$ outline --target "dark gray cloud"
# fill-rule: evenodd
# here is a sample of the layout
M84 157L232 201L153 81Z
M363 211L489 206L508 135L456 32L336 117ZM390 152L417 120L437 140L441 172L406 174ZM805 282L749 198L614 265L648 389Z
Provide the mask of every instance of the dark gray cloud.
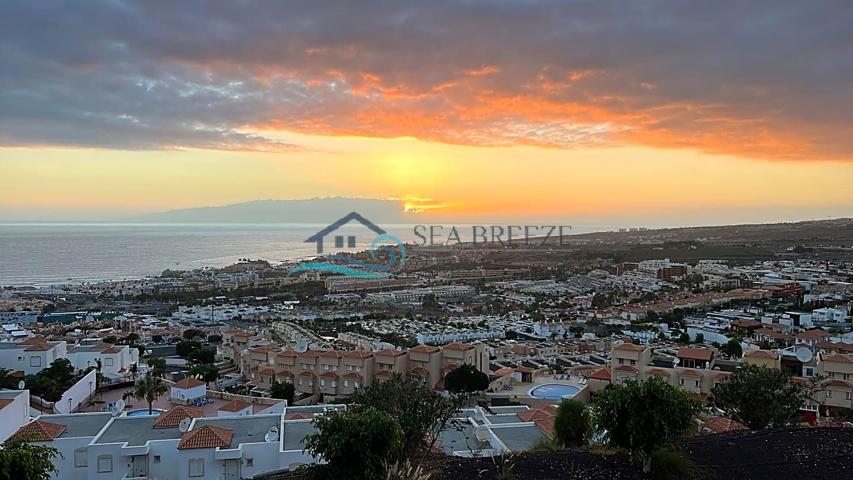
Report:
M64 145L135 149L180 147L274 149L289 147L250 132L260 126L323 134L406 135L447 142L489 145L532 144L566 148L578 145L624 143L691 148L772 158L853 159L853 1L716 1L712 2L504 1L227 2L113 1L7 1L0 4L0 141L7 145Z

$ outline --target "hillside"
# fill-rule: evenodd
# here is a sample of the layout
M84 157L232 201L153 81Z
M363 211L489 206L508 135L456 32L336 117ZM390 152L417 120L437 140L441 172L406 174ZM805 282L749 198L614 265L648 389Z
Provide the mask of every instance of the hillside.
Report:
M729 480L740 479L794 478L803 479L850 478L853 467L853 428L806 428L790 430L779 430L704 436L687 442L685 450L697 466L691 478ZM660 478L654 475L645 476L622 455L600 456L585 452L566 451L557 453L523 454L512 459L514 480L584 479L593 480ZM497 479L495 463L490 459L447 458L441 467L440 480L467 479Z

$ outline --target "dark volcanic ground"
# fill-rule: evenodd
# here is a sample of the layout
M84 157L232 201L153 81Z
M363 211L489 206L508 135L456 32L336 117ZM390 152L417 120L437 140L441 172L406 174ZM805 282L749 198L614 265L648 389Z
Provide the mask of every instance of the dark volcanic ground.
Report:
M696 464L695 478L708 479L767 479L790 480L815 479L853 479L853 428L815 428L809 429L768 431L753 433L716 435L698 438L687 443L685 450ZM656 476L645 476L623 456L599 456L584 452L559 452L551 453L519 455L513 459L514 480L565 479L603 479L608 480L654 478ZM497 469L492 459L469 459L453 458L447 460L441 468L440 479L453 480L497 479Z

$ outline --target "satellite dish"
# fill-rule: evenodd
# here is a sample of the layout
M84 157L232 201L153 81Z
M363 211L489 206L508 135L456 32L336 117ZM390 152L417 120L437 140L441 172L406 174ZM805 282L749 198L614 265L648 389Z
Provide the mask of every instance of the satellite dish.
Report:
M124 410L125 406L125 402L123 399L119 399L116 403L115 405L115 409L120 412L120 411Z
M810 349L806 347L800 347L796 349L795 354L796 358L802 363L807 363L813 359L813 355Z
M185 432L189 429L191 422L191 418L187 417L181 420L178 427L180 432L184 433Z
M270 443L278 441L279 437L279 431L278 427L274 426L269 429L264 438L267 443Z
M26 385L24 381L22 380L18 382L18 386L17 384L19 390L23 390L24 389Z
M483 426L474 428L474 434L477 440L482 443L485 443L490 441L491 436L488 428Z

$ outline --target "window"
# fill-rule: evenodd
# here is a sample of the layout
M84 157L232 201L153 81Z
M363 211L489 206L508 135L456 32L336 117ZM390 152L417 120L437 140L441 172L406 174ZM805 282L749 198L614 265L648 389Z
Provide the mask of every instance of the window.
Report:
M111 473L113 470L113 462L112 455L101 455L97 457L97 473Z
M348 380L344 380L343 384L344 386L345 387L349 387L349 382Z
M74 451L74 457L75 467L87 467L88 465L87 448L81 448Z
M826 390L826 398L832 398L832 391L830 390Z
M253 458L247 458L246 461L246 466L248 467L252 467L254 463L254 462Z
M109 357L104 359L104 366L111 367L114 365L114 359Z
M355 248L356 246L356 237L354 236L348 236L347 239L347 247L350 248Z
M630 360L630 364L632 365L636 365L636 360Z
M161 456L159 455L154 455L153 459L153 463L157 464L161 462Z
M320 386L322 386L320 387L325 386L325 380L321 379L320 382Z
M620 358L618 360L618 364L621 365L625 364L624 363L624 359Z
M343 248L344 246L344 237L339 235L340 236L335 236L335 248Z
M359 386L360 386L358 381L357 381L355 382L354 383L354 388L359 388Z
M189 469L188 473L189 477L204 477L204 462L203 458L191 458L188 463Z
M30 366L33 367L41 367L42 364L40 356L31 356L30 359Z

